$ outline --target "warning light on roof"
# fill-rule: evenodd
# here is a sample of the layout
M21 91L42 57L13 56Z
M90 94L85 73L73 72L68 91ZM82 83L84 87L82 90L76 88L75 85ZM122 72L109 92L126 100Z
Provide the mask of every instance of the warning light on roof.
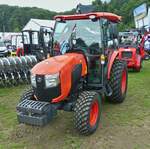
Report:
M61 20L61 18L56 18L56 21L60 22Z
M94 15L90 15L89 18L91 19L95 19L97 17Z

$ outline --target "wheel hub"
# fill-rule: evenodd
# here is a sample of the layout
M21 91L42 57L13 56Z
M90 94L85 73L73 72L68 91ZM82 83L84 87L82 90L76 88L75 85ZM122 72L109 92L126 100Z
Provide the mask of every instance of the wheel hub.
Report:
M125 69L122 74L122 79L121 86L122 94L124 94L126 90L126 84L127 74Z
M98 101L94 101L91 106L90 115L90 125L93 126L96 124L98 117L99 113L98 115L99 111Z

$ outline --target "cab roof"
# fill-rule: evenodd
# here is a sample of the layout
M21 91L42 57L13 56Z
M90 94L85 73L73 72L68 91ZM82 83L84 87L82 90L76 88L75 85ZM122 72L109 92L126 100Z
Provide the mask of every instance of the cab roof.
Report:
M120 21L121 21L121 16L116 15L116 14L105 12L93 12L91 13L82 14L68 15L59 15L54 17L55 20L59 19L64 20L76 20L89 19L89 16L93 16L93 14L96 18L100 19L98 18L104 18L110 20L112 22L116 22L116 23Z

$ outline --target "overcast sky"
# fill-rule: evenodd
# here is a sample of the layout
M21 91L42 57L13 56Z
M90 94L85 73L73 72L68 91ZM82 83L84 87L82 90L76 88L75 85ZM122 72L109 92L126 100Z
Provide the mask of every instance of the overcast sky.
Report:
M0 0L0 4L16 5L19 6L27 6L31 7L35 6L37 7L46 9L59 12L61 11L72 10L70 9L75 8L78 3L87 4L92 4L90 3L94 0Z

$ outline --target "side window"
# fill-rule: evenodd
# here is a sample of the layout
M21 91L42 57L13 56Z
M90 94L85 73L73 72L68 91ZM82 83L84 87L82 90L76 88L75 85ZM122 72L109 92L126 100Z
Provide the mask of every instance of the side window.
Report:
M103 32L102 36L102 40L106 47L108 44L108 36L109 32L108 29L108 25L109 23L107 19L101 19L102 21L102 32Z
M115 23L109 22L108 27L107 33L108 43L108 48L113 48L117 47L119 43L118 38L118 33L117 24Z
M112 34L112 23L110 21L108 24L107 33L107 37L108 41L107 39L107 44L108 48L113 48L114 44Z
M29 33L27 32L23 32L24 45L25 44L30 44L30 40Z
M107 30L107 37L108 41L111 40L111 33L110 35L111 24L109 22Z
M38 33L37 32L33 32L32 35L32 40L33 44L37 45L38 43Z

